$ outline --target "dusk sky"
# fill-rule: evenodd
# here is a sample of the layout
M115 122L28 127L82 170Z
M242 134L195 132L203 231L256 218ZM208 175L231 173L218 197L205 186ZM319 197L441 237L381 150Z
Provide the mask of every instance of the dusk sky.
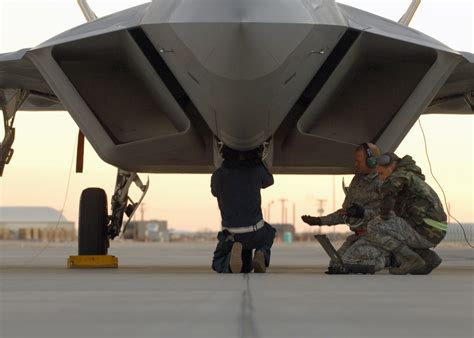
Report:
M84 174L72 173L69 190L66 197L66 186L74 153L78 128L67 112L18 112L15 123L16 131L15 154L0 180L0 201L2 206L49 206L60 210L65 199L64 216L77 223L80 193L84 188L97 186L106 189L109 199L113 191L117 169L101 161L88 144L85 151ZM434 173L446 192L452 214L461 221L471 223L474 219L473 176L474 116L455 116L432 115L421 117L428 141L429 152ZM144 209L146 219L167 219L171 228L187 230L209 229L218 230L220 226L220 216L216 201L210 194L210 175L190 175L152 174L150 178L151 186L145 201ZM0 0L0 53L12 52L27 47L34 47L50 37L86 22L75 0ZM453 49L474 52L474 2L470 0L423 0L411 24L412 27L437 39ZM287 175L276 175L275 185L262 192L263 208L272 201L270 222L279 222L281 218L280 198L288 198L288 221L293 221L292 206L296 204L296 226L299 231L309 229L298 217L303 214L316 214L317 199L325 199L325 213L333 211L332 176L314 175L299 176ZM418 163L427 177L427 182L442 196L439 188L431 177L425 154L423 140L417 122L395 153L401 156L409 153ZM396 21L403 15L410 1L339 1ZM141 1L88 0L90 5L99 17L145 2ZM342 176L335 176L335 208L339 207L343 199L341 184ZM131 196L138 197L137 189L131 188ZM345 176L346 183L350 182L351 176ZM141 174L142 179L146 180L147 174ZM4 131L0 129L0 140Z

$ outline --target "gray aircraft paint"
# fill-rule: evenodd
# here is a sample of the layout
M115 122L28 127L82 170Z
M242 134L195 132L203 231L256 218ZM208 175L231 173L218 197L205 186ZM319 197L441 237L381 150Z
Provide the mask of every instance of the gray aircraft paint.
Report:
M139 172L211 172L218 161L215 137L231 147L243 150L255 148L269 139L271 152L268 157L275 173L348 173L352 170L351 154L356 144L370 140L377 143L385 151L394 151L421 113L472 113L472 93L474 89L473 54L460 53L421 33L391 21L332 1L262 0L159 0L104 17L65 32L32 49L0 55L0 88L8 96L16 87L34 91L22 109L35 110L67 110L103 160L122 169Z

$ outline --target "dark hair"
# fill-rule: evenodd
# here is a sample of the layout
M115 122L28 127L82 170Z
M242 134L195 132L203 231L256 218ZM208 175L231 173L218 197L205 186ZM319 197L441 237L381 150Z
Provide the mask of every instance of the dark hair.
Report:
M243 152L242 154L245 160L250 161L257 161L261 160L262 156L262 152L260 148L257 148L255 149Z
M240 152L233 149L225 145L223 145L222 150L222 156L224 160L238 160L239 158Z
M224 160L224 166L228 167L249 166L257 165L262 163L262 153L263 147L258 148L246 151L241 151L235 150L225 145L222 148L222 156Z

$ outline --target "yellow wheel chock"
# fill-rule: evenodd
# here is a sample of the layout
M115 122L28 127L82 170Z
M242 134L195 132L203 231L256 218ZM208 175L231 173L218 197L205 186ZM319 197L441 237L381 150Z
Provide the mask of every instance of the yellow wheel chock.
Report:
M118 268L118 259L116 256L108 255L80 255L78 256L70 256L67 261L67 268L83 268L85 269L90 268Z

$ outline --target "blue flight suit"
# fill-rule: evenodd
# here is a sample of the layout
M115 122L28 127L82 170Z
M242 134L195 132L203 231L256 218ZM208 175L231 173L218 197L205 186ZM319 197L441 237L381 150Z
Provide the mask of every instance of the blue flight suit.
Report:
M261 161L233 160L224 160L223 165L214 172L211 178L211 193L217 198L222 220L222 226L229 229L253 226L263 219L261 208L261 200L260 189L266 188L274 183L272 175ZM259 250L264 254L267 268L270 262L271 247L275 236L275 229L267 223L260 230L239 234L233 234L227 230L220 231L217 236L218 242L213 256L212 267L214 271L221 273L230 272L229 268L230 254L234 240L243 244L242 256L243 265L242 272L250 272L252 268L252 249Z

